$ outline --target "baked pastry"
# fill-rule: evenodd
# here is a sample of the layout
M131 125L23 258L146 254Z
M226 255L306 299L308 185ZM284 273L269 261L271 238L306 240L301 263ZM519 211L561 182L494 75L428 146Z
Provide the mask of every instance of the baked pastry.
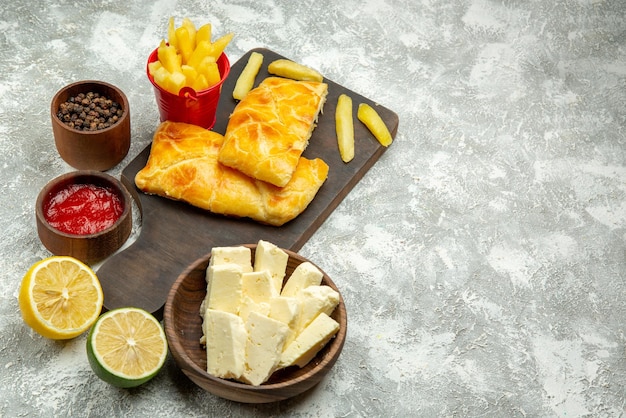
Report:
M300 157L307 145L326 98L328 87L326 83L306 81L299 81L277 77L267 77L259 86L252 90L238 103L230 117L225 134L224 143L219 153L219 161L223 164L236 169L254 178L282 187L288 183L296 169Z
M328 165L320 159L311 160L300 157L293 176L286 186L281 188L249 177L242 173L219 163L217 157L224 138L221 134L190 124L165 121L159 125L154 135L149 157L146 166L135 175L135 185L144 192L186 202L194 206L219 214L240 217L247 217L265 224L279 226L297 217L310 203L326 179L328 172Z

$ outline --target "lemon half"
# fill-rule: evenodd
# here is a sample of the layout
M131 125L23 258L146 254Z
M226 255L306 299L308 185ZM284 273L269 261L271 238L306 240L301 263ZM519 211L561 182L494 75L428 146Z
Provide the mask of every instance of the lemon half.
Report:
M24 321L35 331L45 337L53 339L70 339L78 336L91 327L101 313L104 298L100 283L96 275L90 267L75 258L67 256L53 256L34 263L22 279L18 299L20 308Z

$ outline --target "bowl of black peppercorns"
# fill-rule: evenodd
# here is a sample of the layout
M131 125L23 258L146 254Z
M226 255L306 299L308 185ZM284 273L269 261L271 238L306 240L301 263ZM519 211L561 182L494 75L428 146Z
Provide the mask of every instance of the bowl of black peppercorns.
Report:
M130 113L128 100L123 92L118 88L104 81L87 80L73 83L64 87L56 93L51 102L51 119L56 148L63 160L76 169L106 171L121 162L128 152L130 147Z

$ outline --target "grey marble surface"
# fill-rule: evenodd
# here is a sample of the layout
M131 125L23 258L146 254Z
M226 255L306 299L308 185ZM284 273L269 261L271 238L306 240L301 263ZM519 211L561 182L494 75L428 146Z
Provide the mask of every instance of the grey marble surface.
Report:
M623 417L626 404L626 6L621 0L484 0L250 1L89 1L15 0L0 4L0 216L0 417L79 416L286 416L349 417L392 416L463 417ZM265 47L320 70L327 77L399 113L400 127L394 144L300 251L327 271L343 292L349 315L349 329L344 351L330 375L309 393L274 405L248 405L222 400L200 390L179 372L171 358L156 379L136 390L119 390L97 379L87 364L84 336L65 343L42 339L23 324L17 302L18 282L31 264L49 254L37 239L33 206L40 188L53 177L72 170L55 152L49 117L49 100L62 85L90 77L113 83L126 91L132 110L132 144L128 158L109 172L116 176L148 143L159 119L151 87L145 75L146 57L165 34L168 16L213 24L215 33L237 33L227 52L233 62L252 48Z

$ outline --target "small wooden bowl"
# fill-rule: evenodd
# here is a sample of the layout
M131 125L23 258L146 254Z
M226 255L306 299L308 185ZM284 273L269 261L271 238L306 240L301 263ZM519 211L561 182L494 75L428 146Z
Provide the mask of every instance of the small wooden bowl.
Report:
M73 167L80 170L93 170L104 171L113 167L123 160L129 151L131 138L130 127L130 116L129 103L124 93L118 88L106 82L91 80L75 82L64 87L56 93L51 102L51 119L56 148L63 160ZM90 92L98 93L118 103L123 108L123 115L117 122L107 128L95 131L83 131L69 127L57 115L60 105L80 93L88 93Z
M340 329L334 338L302 369L296 366L275 372L269 380L260 386L255 386L215 377L206 372L206 352L199 342L202 335L202 319L199 314L200 306L206 295L206 269L210 260L210 254L206 254L188 267L175 281L169 293L164 309L164 326L170 350L176 362L186 376L203 389L222 398L244 403L267 403L283 400L301 394L319 383L330 370L341 353L345 341L347 329L347 314L343 300L340 295L340 302L331 316L340 324ZM293 251L284 250L289 256L286 274L287 279L296 267L307 260ZM323 272L322 284L327 285L339 292L335 285L327 275ZM247 244L251 251L253 260L256 244Z
M96 171L74 171L60 176L48 182L38 195L35 211L38 235L44 246L55 255L66 255L74 257L86 263L92 263L102 260L120 248L129 237L132 227L132 202L130 194L119 180L107 174ZM113 225L97 233L80 235L65 233L53 227L46 219L44 212L44 206L51 197L70 184L89 184L110 188L120 199L123 206L123 212Z

